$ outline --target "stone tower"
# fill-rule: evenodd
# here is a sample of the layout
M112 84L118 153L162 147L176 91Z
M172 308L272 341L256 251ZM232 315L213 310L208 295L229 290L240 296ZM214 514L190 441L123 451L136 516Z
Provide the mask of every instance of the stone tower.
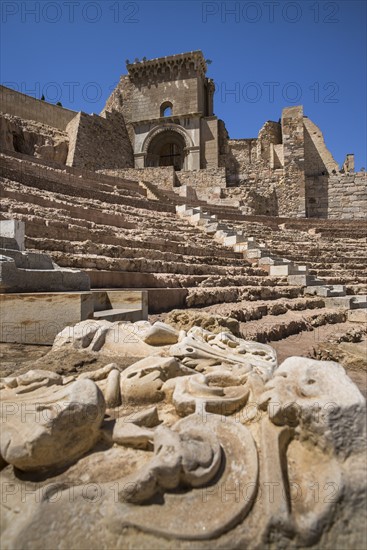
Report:
M173 166L177 170L197 170L201 168L214 168L218 166L218 119L213 114L214 82L206 76L207 66L201 50L187 53L149 60L127 62L128 75L123 76L106 104L106 110L114 109L123 112L133 146L135 167L140 168L156 166Z

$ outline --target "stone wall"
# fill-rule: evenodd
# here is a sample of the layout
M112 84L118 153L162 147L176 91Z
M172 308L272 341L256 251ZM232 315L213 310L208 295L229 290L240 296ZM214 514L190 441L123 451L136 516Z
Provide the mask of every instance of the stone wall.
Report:
M303 118L304 132L304 168L306 176L315 176L330 174L334 171L338 172L339 168L338 164L334 159L332 155L326 146L321 130L308 117L304 116Z
M207 169L191 171L184 171L176 172L176 176L180 185L184 185L191 186L196 192L197 197L201 200L218 200L222 195L223 190L226 188L226 175L225 168L214 168L210 169Z
M134 163L133 158L133 152L122 114L115 111L113 113L105 112L105 118L97 115L88 115L84 113L79 113L70 123L67 128L70 138L70 144L67 165L94 170L108 168L118 168L133 167Z
M150 182L164 189L170 190L175 186L179 185L175 170L172 165L166 167L136 168L114 169L105 169L96 171L99 173L130 180Z
M37 122L30 120L25 120L19 117L3 113L0 113L0 149L21 153L43 159L65 164L67 156L69 139L67 133L56 128Z
M306 178L306 197L307 217L325 218L334 219L367 219L367 176L365 172L359 172L351 174L334 174L330 176L315 176Z
M182 79L176 81L162 80L153 87L148 82L135 86L128 75L123 75L120 79L119 83L107 101L103 112L115 109L123 113L127 123L129 122L161 118L160 108L163 103L169 101L173 104L172 112L174 116L189 113L194 113L198 112L198 81L196 78Z
M75 116L76 112L49 103L32 97L2 86L0 87L1 110L5 113L19 117L23 119L32 120L61 130L65 130L67 125Z

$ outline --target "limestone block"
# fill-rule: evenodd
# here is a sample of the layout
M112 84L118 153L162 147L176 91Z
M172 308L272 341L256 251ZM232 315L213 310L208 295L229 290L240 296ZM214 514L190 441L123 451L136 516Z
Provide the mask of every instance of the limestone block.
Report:
M226 246L230 246L234 245L238 243L247 243L245 235L242 233L235 233L234 235L230 235L224 238L223 244Z
M197 213L193 213L189 218L190 223L195 224L201 225L204 223L203 222L212 220L213 222L213 217L212 219L211 215L204 213L201 212ZM215 217L214 220L215 222Z
M308 270L307 266L296 265L290 262L283 265L270 265L270 270L269 272L270 276L278 276L299 275L308 275Z
M346 291L345 286L341 285L317 285L307 286L305 290L305 294L316 295L326 297L337 297L346 295Z
M352 310L348 311L347 319L351 322L361 323L365 326L367 322L367 309L354 309L356 310Z
M351 297L350 308L351 309L363 309L367 308L367 295L356 295Z
M38 269L38 266L46 267L47 260L41 256L31 255L29 262L26 257L21 260L31 265L37 265L37 269L30 268L28 269L18 268L16 264L17 260L7 256L0 256L0 291L5 292L51 292L75 290L78 291L89 290L90 286L89 278L86 273L78 270L60 268L53 263L51 269ZM21 257L15 255L19 262Z
M105 402L101 392L95 383L90 380L80 380L62 388L54 385L49 388L42 388L29 394L26 403L22 395L18 395L17 390L2 390L2 398L3 406L1 412L2 429L0 436L0 453L5 461L24 471L29 471L64 466L82 455L93 447L99 436L99 429L105 413Z
M25 249L24 243L25 235L25 223L19 220L12 219L10 220L0 220L0 237L4 237L14 239L18 245L18 249L22 251Z
M347 295L349 296L331 297L327 299L327 305L330 307L341 307L352 310L358 309L362 309L367 308L367 299L366 295L357 295L353 296Z
M93 297L89 292L83 293L28 293L18 294L14 293L0 294L1 321L0 326L0 341L8 343L13 342L29 344L52 344L56 335L66 327L92 317L93 313Z
M236 244L232 245L235 252L246 252L248 249L248 243L246 242L239 242Z
M251 249L247 249L244 251L244 255L247 259L251 260L260 259L264 256L264 257L268 257L269 255L269 250L265 249L255 248Z
M204 228L205 233L214 235L217 231L224 231L226 228L225 224L217 223L211 223L209 220L209 222Z
M148 326L146 331L142 330L141 335L142 340L147 344L154 346L158 346L171 345L177 343L178 339L178 332L170 326L164 323L160 322L156 322L153 326Z
M266 256L259 259L259 265L280 266L287 265L292 262L291 261L284 258L277 258L273 256Z
M314 284L315 284L315 277L311 275L299 274L292 275L288 275L288 284L293 286L310 286Z

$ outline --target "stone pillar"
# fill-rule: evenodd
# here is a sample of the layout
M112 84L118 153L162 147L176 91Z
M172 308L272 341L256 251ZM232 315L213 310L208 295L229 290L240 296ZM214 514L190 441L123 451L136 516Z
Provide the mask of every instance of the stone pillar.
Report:
M282 116L282 135L284 162L284 179L283 184L279 192L278 202L279 202L279 216L301 217L305 217L306 213L305 196L304 146L303 106L296 106L283 109Z
M192 146L194 147L189 147L185 150L186 152L186 156L184 169L187 170L199 170L200 168L200 146Z
M137 168L144 168L146 165L146 154L144 153L135 153L134 156L134 167Z

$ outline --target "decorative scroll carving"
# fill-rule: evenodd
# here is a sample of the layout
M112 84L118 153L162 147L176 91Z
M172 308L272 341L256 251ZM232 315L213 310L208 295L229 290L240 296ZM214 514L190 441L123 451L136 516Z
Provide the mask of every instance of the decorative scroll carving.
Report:
M49 546L52 542L43 524L54 524L58 535L71 547L80 530L93 548L103 543L109 547L118 547L120 533L125 530L132 547L139 547L139 536L151 537L152 543L162 537L179 540L199 541L221 537L222 545L232 546L231 530L236 527L237 543L250 548L265 547L270 544L275 548L314 545L327 533L334 547L339 527L334 517L342 511L349 517L360 514L366 484L363 469L366 440L365 401L340 364L297 357L288 358L278 368L275 351L268 346L240 339L227 332L215 334L197 327L179 333L161 322L154 325L144 322L135 325L136 347L149 355L124 370L112 363L96 371L64 379L42 370L2 380L3 420L6 427L1 436L3 479L11 479L12 465L25 471L39 470L61 481L60 496L51 506L51 492L44 493L41 485L36 489L38 500L29 508L14 496L13 503L25 512L19 516L17 534L10 527L4 532L8 547ZM81 327L75 326L75 341L59 334L54 347L80 353L99 342L97 354L110 349L110 332L115 324L103 322L101 328L104 338L97 337L97 330L87 337ZM91 503L84 498L83 480L86 472L99 487L100 497L92 514ZM34 416L27 418L23 426L20 413L10 408L23 403L33 412L48 411L50 419L37 424ZM75 513L94 518L95 524L90 531L71 519ZM69 506L65 479L72 479L74 506ZM84 418L88 405L96 407L97 413L93 420ZM54 467L70 464L71 460L78 461L63 474L58 474ZM105 469L98 469L98 458L102 453ZM72 414L73 426L67 426L66 413ZM254 415L245 414L249 406L257 408ZM118 341L115 348L122 352L124 344ZM109 408L103 423L106 400ZM105 447L97 447L98 437ZM125 344L130 351L132 342Z

